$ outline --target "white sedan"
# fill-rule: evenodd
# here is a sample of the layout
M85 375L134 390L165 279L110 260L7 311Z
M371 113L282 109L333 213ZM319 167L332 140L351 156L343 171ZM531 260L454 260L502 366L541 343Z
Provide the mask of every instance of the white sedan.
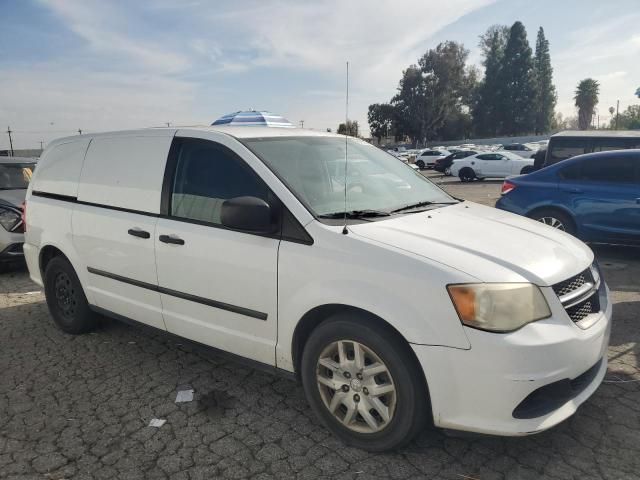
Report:
M432 149L423 151L420 155L416 157L415 163L421 170L425 168L433 168L437 160L444 158L452 153L443 149L435 150L437 149Z
M474 179L497 178L505 178L512 175L518 175L526 172L525 167L533 165L534 159L524 158L514 153L506 151L480 153L461 159L455 160L451 167L451 175L459 177L462 182L473 181Z

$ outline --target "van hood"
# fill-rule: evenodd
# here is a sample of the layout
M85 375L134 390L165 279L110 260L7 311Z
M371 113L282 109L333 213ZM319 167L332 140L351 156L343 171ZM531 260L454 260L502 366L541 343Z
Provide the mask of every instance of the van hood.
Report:
M458 204L412 214L402 215L383 220L349 226L349 230L359 236L420 256L463 272L482 282L531 282L541 286L550 286L566 279L586 269L593 262L594 256L589 247L574 237L530 219L493 208L470 202L462 202Z

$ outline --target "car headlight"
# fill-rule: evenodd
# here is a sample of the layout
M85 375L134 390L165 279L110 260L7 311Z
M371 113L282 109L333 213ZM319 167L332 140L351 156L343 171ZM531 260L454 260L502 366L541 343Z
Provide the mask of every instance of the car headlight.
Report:
M508 332L516 330L529 323L551 316L551 311L540 289L535 285L528 283L517 283L495 284L489 283L485 284L469 284L449 285L447 288L459 317L463 324L475 328L495 332Z
M21 220L20 214L12 210L0 207L0 224L4 229L8 231L12 231Z

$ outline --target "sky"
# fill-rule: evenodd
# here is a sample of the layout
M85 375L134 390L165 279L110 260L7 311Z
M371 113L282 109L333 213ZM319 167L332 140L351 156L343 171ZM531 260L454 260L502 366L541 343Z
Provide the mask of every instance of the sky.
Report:
M365 127L368 104L387 101L394 95L403 70L444 39L461 42L470 50L469 63L480 65L478 38L490 25L523 21L533 49L537 30L542 25L549 41L558 99L557 111L574 116L573 94L579 80L591 76L601 83L599 111L601 124L609 120L608 108L620 99L620 110L640 101L633 93L640 84L640 1L636 0L368 0L214 0L0 0L0 149L8 148L7 125L13 130L14 148L36 148L58 137L90 132L155 126L208 124L225 113L247 109L266 110L281 114L297 125L322 130L336 127L345 118L346 62L350 63L349 116Z

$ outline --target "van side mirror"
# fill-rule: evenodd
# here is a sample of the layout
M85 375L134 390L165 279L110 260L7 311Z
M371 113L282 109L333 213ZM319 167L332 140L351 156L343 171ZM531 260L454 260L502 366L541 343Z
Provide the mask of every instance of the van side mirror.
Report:
M249 196L233 197L223 202L221 210L221 224L232 229L253 233L267 234L275 232L275 226L272 220L271 207L267 202L260 198Z

